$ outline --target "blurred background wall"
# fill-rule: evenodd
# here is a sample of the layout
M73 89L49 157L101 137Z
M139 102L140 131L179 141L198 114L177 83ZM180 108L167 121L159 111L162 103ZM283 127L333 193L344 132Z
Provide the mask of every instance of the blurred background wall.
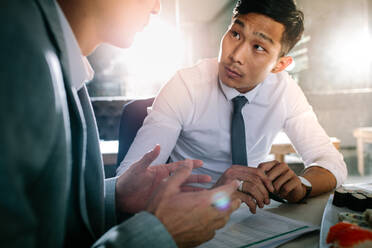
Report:
M322 125L330 136L340 138L342 147L352 149L356 146L352 132L355 128L363 126L372 126L372 70L372 0L297 0L298 4L305 14L305 35L300 43L291 54L295 59L295 66L290 72L304 91L315 111ZM108 46L102 46L89 58L96 72L95 80L88 86L93 99L98 121L102 116L107 119L100 123L108 123L110 118L120 115L122 104L129 99L153 96L179 68L192 65L202 58L214 57L218 55L220 40L230 22L235 1L229 0L162 0L163 7L161 15L155 18L143 33L138 35L136 43L131 49L125 50L116 49ZM100 128L101 139L115 139L118 117L108 129Z

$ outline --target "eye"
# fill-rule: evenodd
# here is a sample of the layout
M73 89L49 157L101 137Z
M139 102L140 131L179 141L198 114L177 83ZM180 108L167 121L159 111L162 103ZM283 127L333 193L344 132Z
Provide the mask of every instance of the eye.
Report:
M238 40L240 39L240 34L237 32L232 30L231 33L232 37L233 37Z
M265 51L265 49L261 46L256 44L255 46L254 44L254 48L258 51Z

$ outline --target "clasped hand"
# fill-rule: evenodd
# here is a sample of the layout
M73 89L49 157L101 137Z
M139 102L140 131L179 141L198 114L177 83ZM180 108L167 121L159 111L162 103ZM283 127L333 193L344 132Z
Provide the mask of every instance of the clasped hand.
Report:
M284 199L288 200L290 202L297 202L305 196L305 191L298 176L290 169L286 163L280 163L277 161L270 161L272 162L261 163L257 168L237 165L234 165L225 171L224 173L217 182L215 186L222 185L231 181L232 180L238 180L243 181L242 191L235 192L236 197L240 198L244 202L246 203L252 213L256 213L256 207L262 208L266 205L270 204L269 192L273 193Z

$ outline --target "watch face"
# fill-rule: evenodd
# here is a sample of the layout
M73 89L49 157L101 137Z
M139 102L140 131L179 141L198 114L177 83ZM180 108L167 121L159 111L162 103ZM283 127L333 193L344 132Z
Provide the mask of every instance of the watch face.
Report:
M306 187L311 188L312 188L312 186L310 182L305 178L301 176L299 176L299 179L302 181L300 182L306 186Z

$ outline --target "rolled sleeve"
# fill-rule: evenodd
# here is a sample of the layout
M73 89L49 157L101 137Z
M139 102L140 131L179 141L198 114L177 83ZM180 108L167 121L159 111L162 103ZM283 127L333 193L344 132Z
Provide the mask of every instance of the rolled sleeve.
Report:
M296 84L291 91L291 95L287 96L288 116L284 126L284 131L290 139L296 150L304 162L306 167L317 166L324 168L331 172L336 178L338 187L345 182L347 175L347 168L341 153L335 148L325 130L321 127L315 114L305 97L301 89Z

